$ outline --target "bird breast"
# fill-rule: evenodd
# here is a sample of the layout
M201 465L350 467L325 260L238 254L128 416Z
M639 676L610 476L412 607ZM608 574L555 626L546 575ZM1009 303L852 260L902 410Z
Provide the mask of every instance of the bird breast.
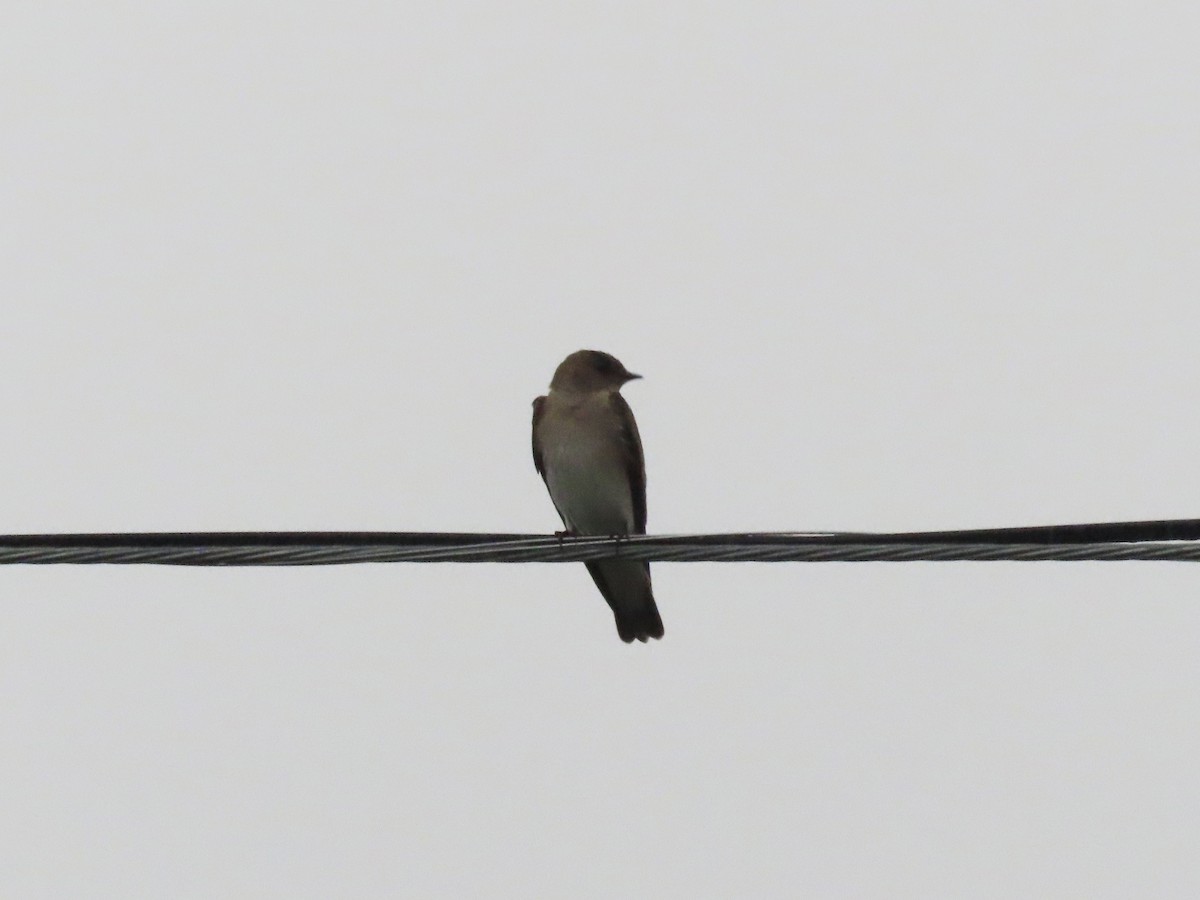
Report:
M634 521L631 488L611 414L607 409L591 409L588 415L571 415L576 410L564 410L544 424L544 460L546 480L552 499L569 528L577 534L627 534L632 532Z

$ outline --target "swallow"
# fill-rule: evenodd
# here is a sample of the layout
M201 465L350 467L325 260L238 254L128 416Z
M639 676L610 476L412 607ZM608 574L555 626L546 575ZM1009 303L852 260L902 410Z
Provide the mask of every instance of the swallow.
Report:
M582 349L567 356L556 369L548 393L533 400L532 445L535 468L542 477L568 535L644 535L646 531L646 478L641 438L631 409L620 393L621 386L642 376L627 371L623 364L608 353ZM585 566L613 613L619 637L626 642L663 638L664 627L652 593L649 562L634 560L605 559L585 562Z

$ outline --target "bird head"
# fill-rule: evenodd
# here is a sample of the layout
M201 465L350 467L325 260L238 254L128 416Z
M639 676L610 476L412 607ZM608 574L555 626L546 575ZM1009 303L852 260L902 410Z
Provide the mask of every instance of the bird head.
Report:
M556 370L550 385L551 390L578 393L589 393L599 391L616 391L628 381L641 378L639 374L630 373L618 359L608 353L592 350L579 350L566 357Z

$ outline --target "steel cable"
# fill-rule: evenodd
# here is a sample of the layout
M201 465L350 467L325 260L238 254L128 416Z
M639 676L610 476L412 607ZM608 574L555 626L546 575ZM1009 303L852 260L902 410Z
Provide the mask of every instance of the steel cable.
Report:
M16 535L0 536L0 564L145 564L201 566L289 566L403 562L574 562L615 557L661 562L1100 561L1157 560L1200 561L1200 520L1162 520L1158 521L914 533L859 533L835 532L754 533L664 536L584 537L500 534L389 532L227 532Z

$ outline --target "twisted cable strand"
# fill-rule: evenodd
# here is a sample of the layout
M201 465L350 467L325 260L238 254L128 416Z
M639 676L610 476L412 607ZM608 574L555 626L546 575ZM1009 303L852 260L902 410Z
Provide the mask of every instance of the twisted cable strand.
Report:
M291 566L402 562L576 562L615 557L660 562L1091 561L1155 560L1200 561L1200 520L1169 521L946 532L876 534L827 532L604 537L563 537L530 535L360 532L320 532L85 534L0 536L0 564L143 564L205 566Z

